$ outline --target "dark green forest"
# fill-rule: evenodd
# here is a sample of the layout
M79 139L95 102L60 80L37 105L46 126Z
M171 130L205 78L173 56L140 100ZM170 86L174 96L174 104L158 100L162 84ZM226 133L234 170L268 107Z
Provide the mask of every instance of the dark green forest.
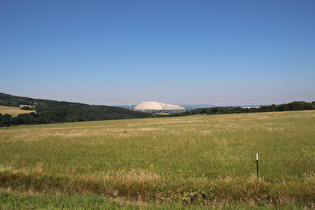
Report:
M122 108L110 106L90 105L78 103L64 102L55 101L51 100L33 99L31 98L14 96L2 93L0 93L0 105L7 106L19 107L21 105L29 105L28 107L24 107L21 109L30 109L35 111L28 114L20 114L16 117L12 117L11 115L7 114L0 114L0 126L18 125L25 124L40 124L55 123L68 122L91 121L104 120L123 119L144 118L151 117L150 113L137 112Z
M209 115L220 114L225 114L244 113L265 112L286 111L308 110L315 110L315 101L311 102L312 103L301 101L297 101L289 103L277 105L273 104L269 106L261 106L258 108L253 108L231 107L217 107L205 108L201 108L180 113L172 114L168 116L184 116L188 115L205 114Z

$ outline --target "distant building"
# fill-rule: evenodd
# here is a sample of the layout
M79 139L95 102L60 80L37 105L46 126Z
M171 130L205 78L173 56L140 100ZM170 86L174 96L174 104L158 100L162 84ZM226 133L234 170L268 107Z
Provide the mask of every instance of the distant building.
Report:
M152 102L142 102L133 109L140 111L151 110L184 110L186 109L177 105L165 104L166 103Z

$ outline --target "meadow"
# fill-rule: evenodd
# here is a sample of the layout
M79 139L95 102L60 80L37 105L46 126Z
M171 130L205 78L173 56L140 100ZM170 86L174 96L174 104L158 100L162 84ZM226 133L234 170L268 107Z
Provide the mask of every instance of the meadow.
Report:
M0 128L0 208L151 208L259 208L315 208L315 111L282 112L218 115L197 115L181 117L136 119L37 125L29 125ZM259 178L257 181L255 153L259 153Z
M27 114L35 111L33 110L21 110L20 107L3 106L2 106L0 104L0 112L2 115L7 114L8 114L14 117L18 116L20 114Z

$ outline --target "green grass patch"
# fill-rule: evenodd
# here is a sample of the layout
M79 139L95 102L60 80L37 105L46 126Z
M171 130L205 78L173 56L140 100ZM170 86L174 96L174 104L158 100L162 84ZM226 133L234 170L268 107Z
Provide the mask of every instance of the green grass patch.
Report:
M117 208L146 206L152 208L179 206L183 208L200 207L224 208L293 207L314 207L315 193L315 111L298 111L296 112L281 112L225 115L201 115L171 118L159 118L71 123L12 127L0 129L0 180L1 196L10 196L9 202L1 200L3 207L13 206L19 208L13 201L20 202L21 209L26 202L23 198L35 199L35 208L63 208L55 199L61 198L70 203L80 198L93 208L103 205L121 205ZM259 152L260 180L257 182L255 154ZM78 202L77 206L65 206L65 208L90 208ZM102 198L102 204L97 203L96 198Z
M64 194L60 195L23 195L12 193L4 192L0 192L0 209L10 209L14 208L19 209L79 209L77 208L84 209L137 209L136 204L129 203L117 201L112 201L107 199L102 196L96 195L83 195L85 196L79 194L71 195Z

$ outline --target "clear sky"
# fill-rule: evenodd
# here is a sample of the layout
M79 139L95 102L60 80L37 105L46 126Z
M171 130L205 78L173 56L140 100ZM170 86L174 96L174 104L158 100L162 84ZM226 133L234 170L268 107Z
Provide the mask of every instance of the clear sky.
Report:
M315 101L315 0L310 0L0 0L0 92L21 96L105 105L137 104L143 101L155 101L172 104L256 105L286 103L299 100L308 101Z

